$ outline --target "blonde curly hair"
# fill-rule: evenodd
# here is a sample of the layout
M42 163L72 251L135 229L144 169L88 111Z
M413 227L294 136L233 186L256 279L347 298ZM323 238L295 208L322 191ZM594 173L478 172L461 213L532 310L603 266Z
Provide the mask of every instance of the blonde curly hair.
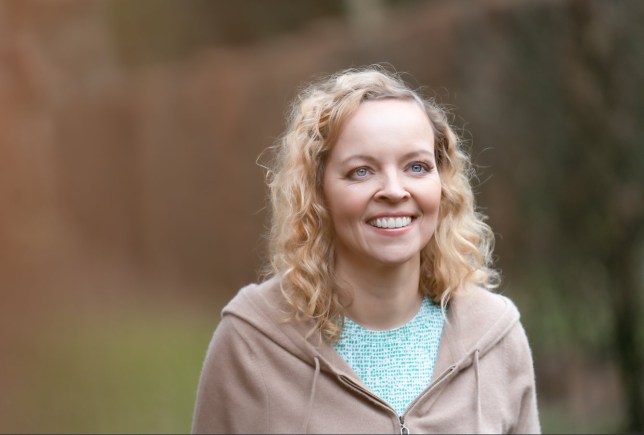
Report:
M446 111L407 86L399 75L378 65L345 70L311 84L301 91L291 106L286 131L273 147L274 157L268 168L267 178L272 209L272 219L269 237L269 275L280 277L282 292L292 310L292 318L315 320L316 329L331 343L340 337L344 307L340 304L338 287L334 275L333 229L322 191L322 184L327 158L344 124L364 101L391 98L413 100L423 107L431 123L435 136L435 150L442 191L437 229L430 242L421 252L421 272L418 290L446 308L451 294L471 283L489 288L498 286L499 273L491 267L494 236L483 215L476 211L470 180L474 174L468 154L464 151L460 140L449 125Z

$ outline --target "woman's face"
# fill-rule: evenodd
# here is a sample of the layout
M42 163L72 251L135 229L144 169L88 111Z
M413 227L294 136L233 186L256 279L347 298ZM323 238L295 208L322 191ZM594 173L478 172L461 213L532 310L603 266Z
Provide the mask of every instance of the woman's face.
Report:
M347 122L329 156L323 179L323 191L335 231L335 242L336 261L367 265L399 265L412 261L419 261L420 252L431 239L436 229L441 195L441 180L437 171L434 150L434 135L429 119L418 103L412 100L384 99L364 102Z

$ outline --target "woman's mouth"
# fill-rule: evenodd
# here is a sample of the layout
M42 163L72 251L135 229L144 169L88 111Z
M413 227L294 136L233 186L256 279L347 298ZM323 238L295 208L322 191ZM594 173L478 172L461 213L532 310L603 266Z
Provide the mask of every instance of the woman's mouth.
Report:
M405 216L403 217L384 217L373 219L367 222L370 225L378 228L389 229L393 229L405 227L409 225L412 221L412 216Z

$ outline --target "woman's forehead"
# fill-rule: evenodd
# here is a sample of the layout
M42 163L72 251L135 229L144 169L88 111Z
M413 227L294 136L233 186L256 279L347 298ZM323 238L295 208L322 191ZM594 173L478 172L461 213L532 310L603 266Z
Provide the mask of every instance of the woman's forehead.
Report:
M433 152L434 144L434 136L433 129L425 111L414 100L388 99L363 102L353 115L346 121L341 130L332 151L339 158L344 159L353 154L368 153L379 148L388 149L394 149L407 153L423 149L429 152Z

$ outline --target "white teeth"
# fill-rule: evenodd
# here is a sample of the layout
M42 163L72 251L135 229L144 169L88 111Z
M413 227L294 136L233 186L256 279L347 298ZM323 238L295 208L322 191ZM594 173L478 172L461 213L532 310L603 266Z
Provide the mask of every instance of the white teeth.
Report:
M411 223L412 218L408 216L406 217L397 217L379 218L369 221L370 225L380 228L385 228L389 229L405 227Z

